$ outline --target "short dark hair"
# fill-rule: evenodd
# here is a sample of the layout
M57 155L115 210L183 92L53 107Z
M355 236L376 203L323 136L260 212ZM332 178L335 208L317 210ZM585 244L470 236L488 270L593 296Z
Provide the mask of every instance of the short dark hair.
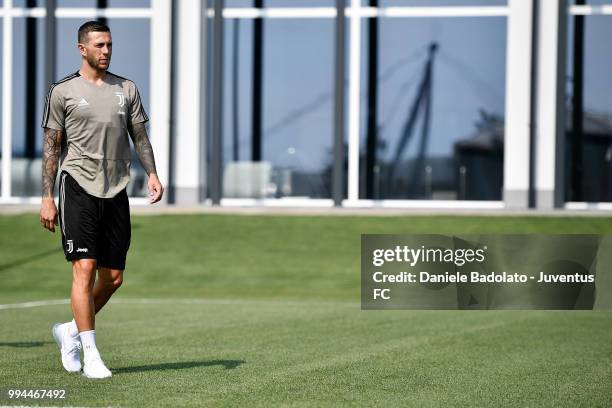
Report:
M98 21L88 21L80 26L78 33L78 43L84 43L87 41L88 37L87 37L90 32L110 32L110 28L105 24Z

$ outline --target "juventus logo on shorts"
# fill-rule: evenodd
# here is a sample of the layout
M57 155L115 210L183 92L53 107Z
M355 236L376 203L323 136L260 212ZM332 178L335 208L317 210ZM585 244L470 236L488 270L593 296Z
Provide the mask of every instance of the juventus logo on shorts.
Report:
M73 241L71 240L67 240L67 251L68 253L72 253L73 251Z
M122 107L125 105L125 98L123 92L115 92L116 95L119 99L118 104L121 108Z

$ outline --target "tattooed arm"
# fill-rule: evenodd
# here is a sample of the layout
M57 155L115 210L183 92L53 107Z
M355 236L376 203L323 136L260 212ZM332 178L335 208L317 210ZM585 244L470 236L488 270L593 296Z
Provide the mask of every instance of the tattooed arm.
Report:
M153 150L148 137L145 125L144 123L136 123L129 129L133 141L135 150L141 164L147 174L147 175L156 174L156 168Z
M42 200L40 216L40 221L42 226L50 231L55 232L54 226L57 225L57 209L55 205L53 194L55 181L59 165L59 159L61 152L61 145L63 137L63 131L48 128L44 128L43 154L42 161Z
M163 192L163 187L158 179L157 174L153 150L147 134L146 128L144 123L138 123L131 126L129 130L134 146L136 153L141 164L149 177L148 186L151 204L157 202L162 198Z

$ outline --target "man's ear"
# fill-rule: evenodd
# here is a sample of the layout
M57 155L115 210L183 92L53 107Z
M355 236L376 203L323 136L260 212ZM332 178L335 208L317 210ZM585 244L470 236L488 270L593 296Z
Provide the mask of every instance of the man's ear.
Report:
M77 47L79 51L82 56L85 56L85 46L83 44L79 43L78 42Z

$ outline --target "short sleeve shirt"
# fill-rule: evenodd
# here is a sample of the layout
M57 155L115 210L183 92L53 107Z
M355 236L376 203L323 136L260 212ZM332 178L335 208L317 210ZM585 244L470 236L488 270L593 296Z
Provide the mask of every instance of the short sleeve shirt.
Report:
M96 197L107 198L113 197L125 188L129 181L131 158L128 130L132 125L148 121L136 84L128 79L106 72L102 85L95 85L76 72L53 84L48 93L43 114L42 127L65 131L67 151L62 154L61 169L71 175L86 192Z

